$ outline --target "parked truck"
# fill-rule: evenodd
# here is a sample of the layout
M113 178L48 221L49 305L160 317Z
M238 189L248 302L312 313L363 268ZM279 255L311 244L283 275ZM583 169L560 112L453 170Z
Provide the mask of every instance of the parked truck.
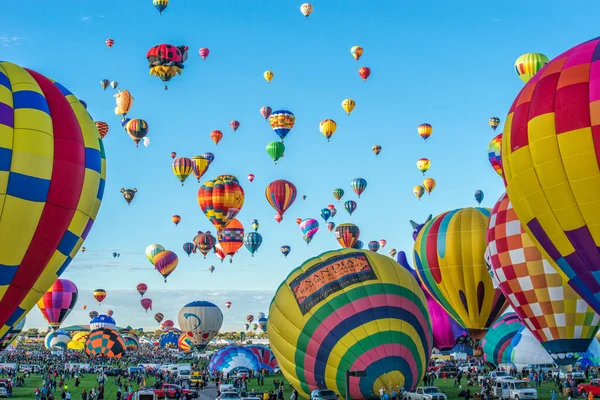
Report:
M409 391L405 392L404 397L405 400L447 400L447 396L443 393L436 387L432 386L424 386L420 387L417 387L415 391Z

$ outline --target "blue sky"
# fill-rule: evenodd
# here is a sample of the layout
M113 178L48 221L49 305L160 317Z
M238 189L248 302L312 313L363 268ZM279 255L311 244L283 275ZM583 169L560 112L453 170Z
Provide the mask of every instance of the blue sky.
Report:
M494 134L487 124L489 116L504 118L522 84L513 71L514 60L524 52L542 52L551 58L574 45L597 36L596 21L600 6L594 1L411 2L392 0L313 0L314 12L307 21L299 11L301 1L251 0L223 1L173 0L161 17L148 0L63 0L59 5L41 2L33 10L31 2L5 1L0 32L1 58L38 71L62 83L85 102L94 119L109 122L110 132L104 140L108 168L106 190L99 216L85 244L88 252L78 255L63 277L75 281L82 293L78 307L65 324L88 323L87 313L94 303L90 293L99 286L109 292L105 308L112 308L119 324L154 328L153 315L142 312L135 286L142 281L148 284L155 311L174 319L181 305L194 300L213 300L221 306L228 299L235 304L226 312L224 329L239 330L248 313L266 312L275 289L291 270L310 257L339 246L318 213L331 202L339 208L334 223L353 222L360 227L363 242L385 238L389 248L408 251L412 246L410 219L418 220L450 209L477 205L472 196L479 188L485 192L484 206L491 208L503 191L503 184L487 162L486 148ZM188 157L210 151L217 157L202 181L224 173L238 176L246 193L246 202L238 217L249 231L252 218L259 219L264 243L254 258L242 247L232 262L221 263L214 255L186 257L181 247L199 230L216 232L196 204L197 183L191 177L182 188L170 170L171 150ZM115 90L101 90L99 80L117 80L120 88L130 90L135 98L129 117L146 119L150 127L151 146L137 148L119 125L119 118L113 114ZM167 92L158 78L149 76L145 52L159 42L191 47L183 75L172 79ZM262 105L294 112L297 124L285 140L286 156L275 166L265 151L266 144L278 138L258 112ZM276 179L289 179L307 199L298 198L279 225L273 219L275 212L264 198L265 185ZM166 284L144 257L145 246L157 242L178 253L181 262ZM428 157L433 165L427 175L438 181L434 193L417 201L411 190L424 179L414 164L419 157ZM316 217L322 227L308 247L294 219ZM346 191L345 199L358 200L358 210L350 218L330 192L338 186ZM319 121L331 117L339 125L329 144L319 131ZM349 186L354 177L365 177L369 185L359 201ZM434 125L433 135L425 144L415 130L423 121ZM138 188L137 197L129 208L121 196L120 188ZM358 104L349 118L341 108L342 99L352 97ZM36 308L28 315L28 326L45 326ZM210 140L209 133L217 128L226 134L218 147ZM361 65L371 67L371 76L365 84L356 72ZM352 58L349 51L354 44L366 50L358 63ZM210 47L211 54L205 62L197 54L199 47ZM286 260L278 250L283 243L293 247ZM261 74L270 68L276 75L268 85ZM232 118L242 123L236 134L228 127ZM384 147L378 158L370 150L375 143ZM178 228L171 223L173 213L183 216ZM248 172L257 175L253 184L245 180ZM116 42L110 50L104 42L110 36ZM217 269L211 276L207 269L212 263ZM113 250L122 254L113 260ZM85 314L79 307L88 304Z

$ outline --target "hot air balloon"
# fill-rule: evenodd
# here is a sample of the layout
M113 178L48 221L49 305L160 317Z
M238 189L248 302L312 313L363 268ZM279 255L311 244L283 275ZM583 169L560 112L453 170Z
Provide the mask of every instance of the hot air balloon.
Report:
M423 173L424 176L426 171L427 172L430 167L430 160L426 158L420 158L417 162L416 164L419 171Z
M344 223L337 226L335 232L335 236L337 240L343 248L352 248L356 243L360 235L360 229L356 225L348 223Z
M282 246L281 246L280 250L284 257L288 257L287 256L291 251L291 247L286 245Z
M205 215L217 230L219 232L223 230L235 217L241 209L244 203L244 191L236 177L232 175L219 175L216 179L205 182L198 191L197 197L199 205Z
M491 277L487 272L484 260L485 244L485 233L490 213L489 209L479 208L463 208L443 213L424 224L418 232L414 246L414 259L419 278L430 295L462 326L468 329L471 336L476 339L483 338L485 331L497 318L507 306L506 299L499 289L494 289Z
M311 4L307 3L303 3L300 7L300 10L303 15L308 19L313 10L313 6Z
M513 206L507 195L503 193L491 213L487 234L488 245L485 256L492 276L514 310L530 329L535 337L553 357L556 363L563 365L574 364L577 360L568 354L578 352L586 352L600 325L600 318L566 282L549 263L536 247L532 238L526 231L524 224L520 222ZM562 316L557 318L558 311Z
M63 350L67 348L67 344L70 342L71 338L68 332L61 330L56 331L52 331L47 334L44 341L45 347L49 350Z
M223 136L223 133L219 130L213 130L210 134L210 136L214 143L218 146L218 143L222 140Z
M502 133L500 133L491 140L488 146L488 158L490 163L496 172L501 178L503 177L502 166L501 148L502 146Z
M173 215L172 217L172 221L176 226L180 223L181 219L182 218L178 215Z
M376 252L379 250L380 246L379 242L375 241L371 241L368 243L368 247L370 251Z
M268 106L263 106L260 110L261 115L266 119L270 119L269 118L272 113L272 108Z
M128 90L121 91L119 90L117 94L114 95L116 103L116 107L114 111L116 115L120 115L124 116L128 113L132 106L134 98Z
M170 349L174 349L178 348L179 339L182 335L182 331L176 328L170 327L165 327L159 337L159 344L161 348Z
M240 221L235 218L233 218L229 224L218 234L218 240L222 250L225 254L230 256L230 263L232 262L232 258L244 243L244 230L243 226Z
M114 358L121 358L125 352L126 347L123 338L115 329L107 328L102 328L91 332L86 340L85 349L86 354L91 358L99 357Z
M195 301L185 305L179 312L178 317L178 322L181 329L192 341L197 350L201 351L205 349L208 344L220 330L223 322L223 315L220 309L213 303L206 301Z
M432 126L429 124L425 123L418 125L418 132L421 138L423 138L425 140L431 136L432 132Z
M484 198L484 194L481 190L477 190L474 195L474 197L478 204L480 205Z
M140 303L146 312L146 314L148 310L152 310L152 300L148 298L142 298L140 301Z
M191 159L183 157L178 157L172 161L171 167L174 174L180 181L182 186L184 185L184 182L187 178L193 172L194 168L194 164Z
M333 218L337 213L337 211L334 205L332 204L330 204L326 207L330 210L331 214L331 218Z
M228 301L226 303L225 301L225 306L229 309L231 307L232 303Z
M188 55L188 46L176 46L169 44L159 44L149 49L146 55L150 70L150 74L159 77L164 82L168 82L177 74L181 75L181 72L184 68L184 63L187 59ZM167 89L167 85L165 85L165 90Z
M423 182L423 186L422 186L426 192L427 190L428 196L433 191L436 186L436 181L432 178L425 178Z
M85 253L86 249L86 247L82 247L81 250L82 253Z
M327 221L331 216L331 211L327 208L323 208L320 213L321 217L327 222Z
M279 159L284 156L285 149L285 145L282 142L274 141L267 144L266 150L268 154L273 160L276 164Z
M425 374L433 343L431 326L424 295L416 280L409 273L388 257L374 253L346 249L324 253L307 261L288 276L276 293L269 310L269 338L272 349L284 374L302 397L308 398L310 392L326 381L328 390L356 399L373 399L374 388L385 387L389 393L397 387L414 389ZM362 377L350 377L350 393L346 393L346 371L352 368L377 372L369 373ZM306 285L325 276L320 287Z
M363 193L367 186L367 182L365 179L361 178L356 178L351 181L351 186L353 190L358 196L360 199L360 195Z
M184 252L188 255L188 258L195 249L195 247L194 243L188 242L183 244L183 248Z
M295 117L293 113L289 111L285 110L277 110L272 113L269 118L269 122L271 127L275 133L279 136L282 142L294 126L295 122Z
M333 190L333 195L335 199L339 201L343 197L344 193L344 190L340 188L337 188Z
M0 110L2 136L7 139L2 146L4 164L3 206L0 218L0 264L5 266L0 301L0 338L8 333L17 322L34 307L37 302L63 272L78 253L92 226L102 201L105 183L106 164L103 145L94 122L79 99L64 86L36 72L8 62L0 62L0 74L4 82Z
M246 320L250 325L254 320L254 316L252 315L247 315Z
M420 200L425 191L424 187L419 185L418 185L413 188L413 194Z
M495 131L496 129L500 124L500 118L496 117L491 117L488 121L489 126Z
M350 50L351 54L355 59L357 62L363 53L363 48L359 46L353 46Z
M296 218L295 221L298 225L302 222L302 218Z
M268 70L263 73L264 80L265 79L269 84L272 79L273 79L274 75L274 73L272 71Z
M252 324L251 326L252 330L256 331L258 328L258 324Z
M349 115L355 107L356 104L354 100L349 98L342 100L342 107L347 113Z
M161 323L162 322L164 318L164 314L160 313L156 313L154 317L154 319L155 319L157 323Z
M266 370L270 373L274 373L280 367L271 349L265 346L261 345L251 345L245 347L252 351L258 359L259 363L259 370Z
M136 288L136 289L141 296L143 297L147 290L148 290L148 286L144 283L139 283Z
M531 78L546 65L549 61L548 57L543 54L539 53L527 53L520 56L515 62L514 68L517 75L523 82L528 83ZM558 57L563 57L566 59L572 53L569 50ZM591 51L593 52L593 48Z
M336 226L335 223L331 222L328 222L327 224L327 228L330 232L334 230Z
M105 122L99 121L95 121L95 123L98 133L102 139L106 136L109 130L109 125Z
M210 52L211 51L207 48L200 48L199 50L199 54L202 59L205 60L208 56Z
M375 155L378 156L382 149L383 148L379 145L374 145L373 147L372 145L372 150Z
M312 240L312 239L319 229L319 225L318 221L312 218L308 218L303 220L300 225L300 229L301 229L303 234L303 238L308 246Z
M398 251L394 248L392 248L388 251L388 255L392 258L394 258L396 256L397 252Z
M202 156L197 155L190 158L192 162L192 172L197 179L198 183L202 177L206 172L210 164L209 160L208 160L203 156Z
M175 159L177 154L176 152L171 152L170 154L172 159Z
M86 310L87 309L87 305L82 305L82 310Z
M370 75L370 68L366 67L360 67L358 71L359 76L366 82L367 79Z
M357 203L356 202L352 200L349 200L344 203L344 207L349 214L350 216L355 211L357 207Z
M279 179L268 184L265 190L265 195L268 202L277 212L282 218L284 214L294 202L297 194L297 190L294 184L286 180Z
M230 126L234 132L239 128L240 124L237 120L233 120L230 122Z
M111 88L116 89L118 86L118 82L116 81L111 81L110 84Z
M260 369L260 363L258 358L250 348L239 346L227 346L227 347L220 349L211 356L208 366L208 370L212 373L222 372L223 373L232 373L237 370L243 368L248 370L257 371Z
M132 189L128 189L122 188L121 191L122 195L123 193L123 198L124 198L128 205L130 205L130 204L134 198L136 193L137 193L137 188Z
M118 254L119 253L114 252L112 253L113 257L113 258L117 258Z
M194 243L197 249L203 254L204 258L206 258L206 255L214 248L217 239L208 231L204 233L200 231L193 240Z
M254 229L255 233L259 228L260 227L259 222L257 219L254 219L251 221L252 227Z
M262 331L266 333L267 331L268 323L268 319L263 316L264 317L259 317L258 322L258 324Z
M168 250L164 250L154 255L154 265L156 270L163 276L165 283L167 282L167 277L174 271L178 264L178 259L177 255L173 252Z
M214 161L215 157L213 153L208 152L203 154L202 153L202 158L203 157L208 160L210 166L213 161Z
M321 120L319 127L321 133L326 137L329 142L331 137L335 132L337 127L337 126L336 122L330 119L326 119L322 121Z
M210 273L213 273L215 269L215 267L211 265L210 267L209 265L209 269Z
M220 243L217 243L214 247L214 252L218 259L219 258L221 261L222 264L224 259L225 259L226 255L222 248Z
M37 304L44 318L53 330L57 330L75 306L78 298L78 289L74 283L65 279L58 279L42 297Z
M0 340L0 351L5 349L14 341L23 330L26 322L26 317L24 316L21 320L6 333Z
M495 321L486 334L481 343L484 361L494 365L506 364L511 362L511 354L512 350L511 345L513 338L524 325L516 313L512 312L501 316Z
M94 298L95 298L99 305L100 305L107 295L107 292L103 289L96 289L93 293Z
M113 313L114 314L113 310L110 310L110 309L106 311L106 315L109 315L107 316L112 317Z
M253 174L248 174L248 177L247 177L250 182L252 183L254 180L255 179L255 175Z
M131 119L126 122L125 128L127 132L130 137L138 147L140 141L145 138L149 130L149 127L146 121L141 119L135 118L137 119Z
M166 329L173 328L174 326L174 322L171 320L166 320L163 324L164 329Z
M385 239L380 239L378 242L381 248L384 248L386 246L387 242Z
M106 46L110 48L113 47L113 46L115 42L112 38L109 38L105 40Z
M93 319L98 316L98 312L96 311L92 311L88 314L91 320L92 319Z
M262 243L262 236L257 232L248 232L244 237L244 244L247 249L248 249L252 256L254 256L254 254L258 249Z
M110 83L108 79L102 79L100 82L100 86L105 90L106 90Z
M165 249L162 245L158 244L152 244L148 246L147 246L145 250L145 254L148 260L154 265L154 257L160 252L165 250Z
M167 8L169 1L170 0L153 0L153 5L159 12L161 16L162 14L162 12Z

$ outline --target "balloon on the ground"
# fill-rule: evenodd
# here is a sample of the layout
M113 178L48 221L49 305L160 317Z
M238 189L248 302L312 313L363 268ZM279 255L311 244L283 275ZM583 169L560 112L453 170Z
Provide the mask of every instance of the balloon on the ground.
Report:
M50 350L62 349L66 349L69 342L70 342L71 338L70 334L63 330L55 330L57 331L52 331L47 334L44 341L45 347Z
M99 357L114 358L121 358L125 353L126 347L123 338L115 329L107 328L101 328L103 329L92 330L86 340L85 349L86 354L91 358Z
M78 332L74 333L71 339L67 344L67 348L73 350L80 351L84 351L85 347L85 343L89 334L89 332Z
M513 338L510 346L511 348L511 363L518 367L523 367L530 364L550 364L554 363L554 360L532 333L525 325L517 333Z
M350 378L350 396L355 399L374 398L381 386L390 391L398 386L413 389L418 385L426 370L433 343L430 321L425 298L419 284L409 273L388 257L371 252L344 249L337 251L330 251L310 259L290 273L276 293L269 310L269 337L272 349L286 378L303 397L308 398L311 391L324 386L345 397L345 371L350 370L366 370L367 376Z
M223 313L216 304L206 301L195 301L185 305L179 312L178 317L179 326L185 335L189 336L197 350L203 351L206 347L219 331L223 323Z
M524 325L519 317L516 313L512 312L501 315L492 325L484 337L481 343L483 354L483 358L485 362L498 366L502 364L510 363L512 350L511 345L513 338Z
M112 329L116 328L116 324L115 320L111 317L107 315L103 314L100 314L92 319L90 322L90 330L93 330L105 328L112 328Z
M250 348L239 346L229 346L221 349L214 353L209 361L208 370L211 372L229 372L235 369L246 368L251 371L259 371L261 363L258 358Z
M255 354L258 359L260 368L258 369L266 369L270 373L274 373L276 368L280 367L279 366L274 354L271 349L265 346L261 345L251 345L249 346L245 346L249 349Z
M183 334L181 330L171 327L165 328L159 337L159 343L160 347L168 349L178 349L178 342L180 337Z

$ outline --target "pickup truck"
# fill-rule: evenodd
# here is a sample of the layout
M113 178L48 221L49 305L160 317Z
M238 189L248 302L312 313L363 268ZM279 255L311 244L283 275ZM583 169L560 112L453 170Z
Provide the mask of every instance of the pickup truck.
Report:
M578 387L578 392L583 396L581 397L587 398L587 394L590 393L595 397L600 397L600 380L598 379L593 379L587 384L579 384Z
M175 395L178 389L181 394L185 394L192 398L198 398L198 393L194 391L187 389L183 389L180 385L168 384L164 383L160 389L155 389L154 392L157 398L175 398Z
M563 380L568 378L570 377L574 380L576 384L579 384L585 382L585 377L582 371L565 372L561 370L562 371L556 371L552 372L552 377L554 380L558 374L559 378L559 379Z
M406 400L447 400L447 396L443 393L436 387L432 386L425 386L421 387L417 387L415 391L409 392L405 392L403 398Z

